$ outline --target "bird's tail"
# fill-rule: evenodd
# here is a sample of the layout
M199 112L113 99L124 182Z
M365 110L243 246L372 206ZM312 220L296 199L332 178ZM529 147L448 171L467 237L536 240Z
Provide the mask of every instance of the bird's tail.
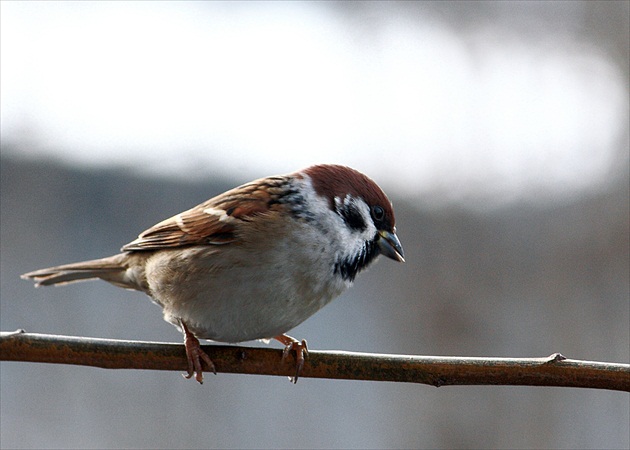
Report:
M127 264L128 254L123 253L109 257L99 259L68 264L42 269L31 272L21 275L22 279L31 279L35 281L36 287L43 286L63 284L94 279L102 279L118 286L130 289L142 290L135 281L134 277L130 277L128 272L129 264Z

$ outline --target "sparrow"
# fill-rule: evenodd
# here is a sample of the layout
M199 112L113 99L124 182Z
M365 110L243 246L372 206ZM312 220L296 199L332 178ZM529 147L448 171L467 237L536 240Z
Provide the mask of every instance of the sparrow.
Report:
M339 165L315 165L290 174L266 177L236 187L151 227L121 249L121 253L105 258L51 267L24 274L21 278L34 280L37 286L57 285L98 278L120 287L145 292L163 311L164 319L174 325L183 333L188 365L187 378L194 377L201 384L203 380L203 363L216 374L213 362L200 346L199 339L229 343L275 339L284 345L283 359L294 350L296 355L296 372L292 380L296 383L308 352L306 340L299 341L285 333L300 324L351 286L358 273L367 267L381 254L396 261L404 262L403 250L396 233L394 212L390 200L375 182L357 170Z

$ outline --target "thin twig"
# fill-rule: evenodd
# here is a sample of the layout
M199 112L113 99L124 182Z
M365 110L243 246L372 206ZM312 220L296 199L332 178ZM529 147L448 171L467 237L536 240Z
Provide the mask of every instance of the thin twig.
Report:
M585 361L568 359L558 353L542 358L490 358L415 356L310 350L300 377L424 383L436 387L448 385L516 385L574 387L630 391L630 364ZM0 361L22 361L80 365L116 369L187 370L187 362L183 345L179 344L116 340L26 333L20 330L14 332L0 332ZM275 349L217 345L204 345L204 349L212 359L218 372L250 374L290 376L296 370L292 358L282 359L282 350Z

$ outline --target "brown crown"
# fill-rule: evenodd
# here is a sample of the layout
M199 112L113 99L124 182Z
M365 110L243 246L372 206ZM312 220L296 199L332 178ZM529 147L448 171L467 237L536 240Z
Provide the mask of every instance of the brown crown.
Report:
M345 166L337 165L314 165L301 172L311 177L314 188L318 194L329 199L331 209L334 209L335 196L342 199L348 194L361 198L371 207L376 206L381 206L385 212L385 217L383 222L393 228L395 224L395 219L393 209L391 203L386 195L378 185L371 179L362 173L356 170Z

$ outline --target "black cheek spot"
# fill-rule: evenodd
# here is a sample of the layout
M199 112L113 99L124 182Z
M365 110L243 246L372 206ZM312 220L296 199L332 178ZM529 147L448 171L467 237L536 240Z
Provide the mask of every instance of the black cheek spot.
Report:
M343 218L347 225L351 228L357 230L362 231L366 230L367 226L360 212L354 205L350 203L351 204L345 204L339 208L338 212Z

